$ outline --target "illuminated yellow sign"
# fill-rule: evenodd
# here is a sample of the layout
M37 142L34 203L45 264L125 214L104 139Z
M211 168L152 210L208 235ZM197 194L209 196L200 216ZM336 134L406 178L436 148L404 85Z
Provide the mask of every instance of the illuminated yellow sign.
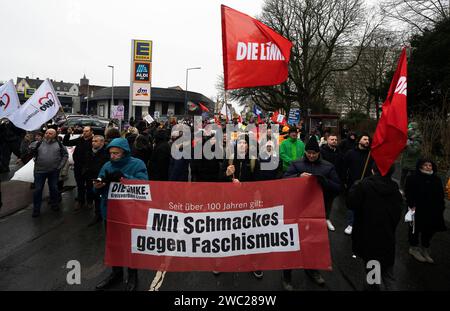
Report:
M137 61L152 61L152 41L136 40L134 40L134 60Z

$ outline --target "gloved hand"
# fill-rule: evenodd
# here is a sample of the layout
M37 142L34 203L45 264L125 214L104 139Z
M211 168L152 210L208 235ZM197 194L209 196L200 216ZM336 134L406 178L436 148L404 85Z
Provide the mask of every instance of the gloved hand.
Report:
M105 177L102 178L102 182L107 183L116 182L120 182L121 178L124 177L123 173L119 171L115 171L113 172L107 172L105 173Z

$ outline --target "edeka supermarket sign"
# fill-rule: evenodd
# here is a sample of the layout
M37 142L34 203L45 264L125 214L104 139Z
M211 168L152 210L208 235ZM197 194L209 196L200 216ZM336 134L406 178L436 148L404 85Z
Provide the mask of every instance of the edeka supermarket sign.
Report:
M134 40L134 60L137 61L146 61L151 62L152 60L152 41L142 40Z

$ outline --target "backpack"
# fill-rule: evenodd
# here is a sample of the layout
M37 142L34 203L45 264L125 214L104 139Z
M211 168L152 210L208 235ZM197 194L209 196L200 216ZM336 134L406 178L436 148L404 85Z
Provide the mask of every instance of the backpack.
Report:
M32 151L32 156L34 159L36 163L38 155L38 150L40 146L42 143L42 141L39 141L36 145L36 146ZM57 143L58 143L60 150L59 148L61 158L65 157L64 156L64 147L62 143L62 142L57 139Z

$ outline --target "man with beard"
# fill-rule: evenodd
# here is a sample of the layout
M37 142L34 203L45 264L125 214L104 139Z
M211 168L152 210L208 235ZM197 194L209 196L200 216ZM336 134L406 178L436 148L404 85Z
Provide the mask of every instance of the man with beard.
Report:
M370 155L370 137L368 133L363 133L358 137L357 142L357 146L353 149L347 152L344 157L343 164L343 170L342 170L344 178L345 188L347 192L352 187L355 182L371 175L370 169L374 162ZM353 211L349 209L348 213L347 226L345 230L344 229L345 234L350 235L352 234L353 226Z
M85 165L86 165L85 160L88 155L91 151L92 147L93 131L89 126L83 127L83 132L81 136L75 139L71 140L70 139L71 134L73 133L73 129L69 128L66 135L64 136L63 143L66 146L76 146L76 147L73 153L74 167L74 173L77 186L78 193L77 197L78 203L74 210L79 210L83 208L86 202L87 187L92 187L91 181L84 178L82 173ZM91 206L93 202L87 201L88 205Z
M33 212L32 217L39 217L42 201L42 192L47 179L50 193L50 203L52 210L59 211L58 201L59 203L58 183L58 179L60 171L68 159L68 154L67 150L57 139L57 132L53 129L49 129L45 132L44 139L40 142L36 141L31 144L30 148L35 158L34 177L35 188L33 196Z
M316 139L313 135L306 145L304 158L300 160L292 162L292 163L284 175L285 178L296 177L298 176L303 177L315 176L323 191L323 198L324 202L329 201L329 198L333 198L340 190L341 185L334 166L327 161L320 158L320 149ZM305 270L305 273L316 282L320 286L324 285L325 281L317 270ZM283 270L283 285L286 290L293 290L291 283L291 270Z

